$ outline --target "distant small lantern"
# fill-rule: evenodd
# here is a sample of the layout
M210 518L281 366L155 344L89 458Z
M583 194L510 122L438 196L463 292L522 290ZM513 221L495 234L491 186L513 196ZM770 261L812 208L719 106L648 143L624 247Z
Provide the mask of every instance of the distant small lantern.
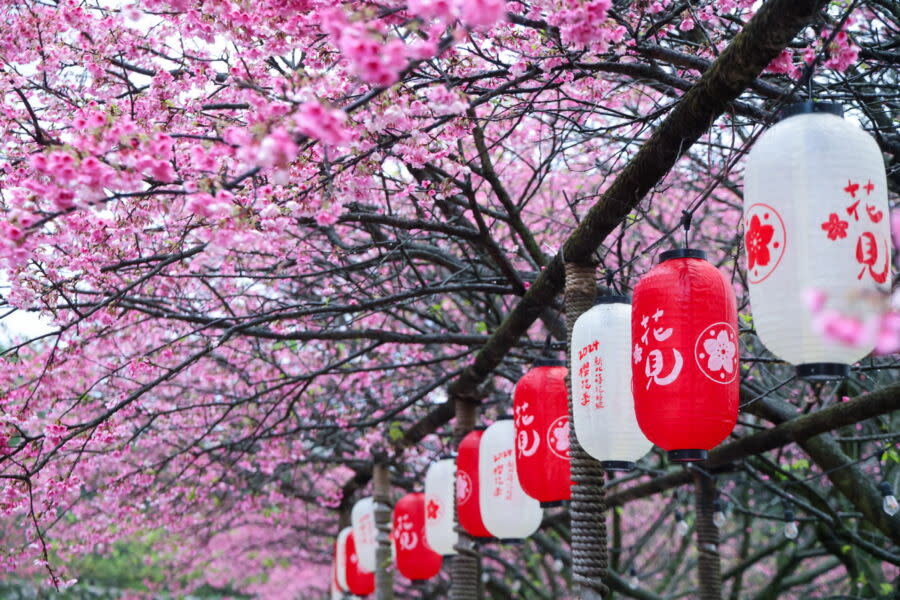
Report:
M426 539L425 524L425 498L423 493L410 493L399 500L394 507L392 537L396 558L397 569L402 575L413 581L430 579L439 573L442 565L442 557L430 547Z
M818 381L848 376L850 365L867 355L875 347L874 339L846 345L818 326L809 305L809 295L823 298L822 312L855 318L864 323L880 314L880 299L891 291L891 245L886 173L881 151L873 138L856 125L843 119L843 109L839 104L804 102L783 109L781 120L758 139L749 154L745 171L743 212L748 283L754 327L761 340L772 353L796 366L798 376Z
M456 554L455 546L458 539L458 535L455 529L454 514L454 488L456 476L456 463L454 457L443 457L430 465L426 473L424 486L426 525L426 538L432 549L444 556Z
M567 371L563 361L542 357L535 364L517 383L513 395L513 407L515 438L515 466L520 485L527 495L538 500L543 505L554 505L571 497L571 478L570 467L568 398L565 381Z
M375 555L376 547L376 528L374 512L374 499L370 496L355 502L351 512L351 524L361 571L371 573L375 571L376 561Z
M574 427L579 444L607 470L629 470L634 468L634 464L650 450L652 445L638 425L632 390L631 304L627 296L601 296L594 307L580 315L573 326L571 354L571 378Z
M356 547L354 534L351 532L345 542L346 559L345 562L347 587L349 592L355 596L363 597L370 594L374 591L375 581L373 572L365 572L360 569L359 560Z
M505 540L521 540L533 534L540 526L543 516L539 501L527 495L519 483L515 465L515 433L512 419L504 418L496 421L485 430L479 445L479 467L480 491L479 495L482 519L487 530L495 537Z
M632 380L636 416L641 429L650 441L668 451L670 459L677 461L696 461L705 459L709 450L724 440L731 432L736 422L739 402L739 345L735 296L730 283L706 258L702 250L678 249L662 253L660 262L641 278L634 290L632 318Z
M347 552L346 550L347 540L352 531L350 527L345 527L339 533L336 540L334 557L335 569L335 581L339 590L344 593L349 593L349 589L347 579Z
M456 473L455 494L457 510L457 519L460 525L468 535L478 538L488 538L492 535L485 527L482 517L480 505L479 458L480 441L484 432L484 427L477 427L466 435L459 444L456 462Z

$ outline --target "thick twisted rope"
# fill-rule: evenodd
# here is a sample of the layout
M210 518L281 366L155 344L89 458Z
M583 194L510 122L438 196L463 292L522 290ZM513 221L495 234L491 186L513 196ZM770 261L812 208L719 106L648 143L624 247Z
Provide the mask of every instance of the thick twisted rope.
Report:
M719 531L713 520L714 508L714 503L716 496L716 488L714 479L706 473L695 470L693 474L696 494L697 520L696 526L698 549L698 575L701 600L721 600L722 594L721 567L720 554L718 549Z
M570 448L572 483L572 492L570 506L571 530L571 545L573 581L578 587L575 594L583 600L595 599L607 594L609 590L605 584L608 567L607 547L606 506L604 483L604 473L599 462L588 455L582 448L575 435L574 428L570 426ZM595 266L566 263L565 303L567 334L567 362L569 374L566 379L569 401L569 420L573 424L572 396L570 375L572 371L571 356L571 342L574 323L581 314L592 307L596 295Z
M480 562L480 556L473 538L467 534L463 528L459 526L456 510L456 503L454 500L454 522L459 537L455 548L458 554L451 559L451 577L450 600L477 600L481 599ZM476 403L457 398L455 403L454 447L458 448L459 444L468 432L472 430L475 424L477 414ZM454 499L455 497L455 481L454 483Z
M390 495L390 483L386 455L382 452L376 452L374 459L373 472L373 487L374 513L376 528L376 568L375 575L376 591L376 600L393 600L393 570L390 543L391 519L392 506Z

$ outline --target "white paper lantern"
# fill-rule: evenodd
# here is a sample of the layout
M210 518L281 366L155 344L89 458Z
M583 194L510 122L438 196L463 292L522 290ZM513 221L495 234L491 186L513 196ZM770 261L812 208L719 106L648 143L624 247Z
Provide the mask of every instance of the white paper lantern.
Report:
M503 540L524 539L534 533L540 526L543 514L539 501L526 495L522 489L517 476L515 464L515 436L513 419L505 418L495 422L484 431L479 446L479 496L482 519L487 530L494 536Z
M346 571L347 567L346 562L347 555L346 548L347 539L352 531L351 527L345 527L339 532L336 543L335 556L335 571L337 587L343 592L348 592L349 590L347 583Z
M744 221L748 279L754 327L763 343L776 356L796 365L799 376L814 379L830 379L848 375L850 365L867 355L875 345L845 345L827 337L816 325L808 300L810 292L824 295L824 310L863 321L876 315L880 307L872 298L891 289L891 246L886 177L882 155L874 139L855 124L843 119L840 105L808 102L790 107L783 113L783 119L760 137L747 158L744 187Z
M583 449L609 470L628 470L651 449L652 445L640 429L636 419L632 389L631 306L626 296L604 296L599 298L596 305L581 315L574 324L572 336L571 374L573 418L576 436Z
M459 536L455 530L454 513L454 503L455 499L454 488L456 474L455 459L451 457L444 457L430 465L426 473L424 486L427 542L435 552L445 555L457 554L454 548Z
M351 524L358 557L360 570L367 573L374 572L376 563L375 553L376 549L376 528L374 510L374 499L369 496L356 502L351 511Z

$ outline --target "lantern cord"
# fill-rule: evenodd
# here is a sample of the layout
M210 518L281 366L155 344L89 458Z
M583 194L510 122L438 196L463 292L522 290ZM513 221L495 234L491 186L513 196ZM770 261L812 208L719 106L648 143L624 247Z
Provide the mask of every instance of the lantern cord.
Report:
M585 452L575 435L570 435L571 477L572 481L570 511L571 525L571 550L573 582L580 588L575 597L583 599L605 597L610 592L605 582L608 574L606 514L607 510L604 472L599 462ZM565 263L565 305L568 348L571 348L572 331L577 318L592 307L596 296L596 270L594 266ZM570 423L573 417L571 382L572 363L568 355L569 368L566 378Z
M693 215L693 211L697 208L689 210L682 210L682 215L680 223L684 230L684 247L687 248L689 247L688 241L688 237Z
M830 47L844 26L854 10L858 7L860 0L853 0L833 28L828 39L823 42L822 50L816 53L812 61L807 64L800 78L797 80L793 89L788 95L792 95L802 86L806 87L808 101L812 101L813 97L813 76L816 68L823 58L827 58L830 53ZM775 113L779 112L776 107Z
M605 277L607 286L611 292L615 293L614 284L614 277L615 271L611 270L607 270Z

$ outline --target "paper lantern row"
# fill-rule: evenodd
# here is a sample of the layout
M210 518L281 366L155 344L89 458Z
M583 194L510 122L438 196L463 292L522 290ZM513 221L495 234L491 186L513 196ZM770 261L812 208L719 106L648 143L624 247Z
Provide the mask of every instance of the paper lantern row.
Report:
M764 134L751 151L746 168L744 215L747 278L756 332L772 353L797 366L798 376L815 380L847 376L850 366L874 349L874 341L844 345L817 325L804 297L811 291L821 295L830 313L871 320L881 307L873 299L891 291L891 252L885 171L876 142L862 130L844 120L839 105L804 103L787 109L784 119ZM629 469L656 443L675 461L700 461L730 434L736 422L739 398L739 350L736 303L731 283L696 248L662 252L660 261L635 286L633 305L624 296L604 296L575 322L570 347L573 425L578 444L608 470ZM431 577L439 571L441 555L453 554L457 538L451 509L455 500L459 525L472 536L519 540L534 533L542 520L541 506L570 498L569 415L564 363L542 358L517 384L513 397L513 416L469 433L461 442L456 460L444 458L432 464L426 475L425 494L409 494L396 504L393 539L398 569L413 580ZM375 540L372 498L361 501L352 509L360 572L373 572ZM336 584L341 590L350 585L351 567L337 568ZM335 564L349 561L338 549Z

